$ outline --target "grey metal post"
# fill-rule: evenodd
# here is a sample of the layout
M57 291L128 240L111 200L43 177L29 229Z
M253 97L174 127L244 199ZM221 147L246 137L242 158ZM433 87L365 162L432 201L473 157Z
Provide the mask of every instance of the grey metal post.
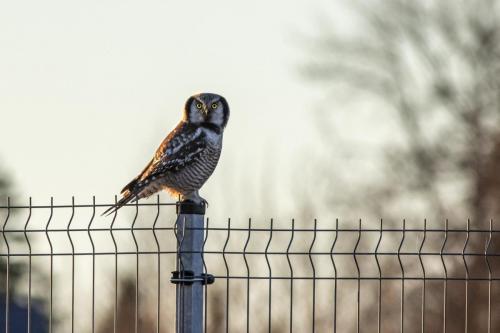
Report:
M201 252L204 240L204 221L205 205L197 205L190 202L180 202L178 205L178 215L176 223L178 248L177 261L177 271L173 272L173 276L171 282L176 284L176 333L203 333L203 312L204 298L203 286L207 281L207 277L203 272L203 261Z

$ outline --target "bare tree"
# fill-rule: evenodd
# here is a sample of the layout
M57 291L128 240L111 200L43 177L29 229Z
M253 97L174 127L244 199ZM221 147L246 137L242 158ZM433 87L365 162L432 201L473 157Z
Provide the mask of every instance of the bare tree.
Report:
M377 106L376 112L392 112L398 128L397 139L383 147L386 152L380 173L384 176L374 181L369 180L341 199L353 203L355 198L363 198L363 206L376 215L396 217L401 212L401 207L417 207L413 216L427 216L435 220L449 218L451 223L465 224L466 217L470 217L473 225L485 227L500 211L500 121L500 2L491 0L475 2L461 0L425 1L389 0L385 1L360 1L350 2L355 31L339 33L335 28L326 28L314 40L312 59L306 68L306 75L338 95L339 86L347 90L351 96L359 96ZM469 308L470 327L479 330L485 327L487 289L477 286ZM429 325L436 327L443 295L438 292L432 292L428 303L434 314L429 316ZM463 289L455 288L450 294L450 311L456 314L463 313L464 297ZM472 272L484 271L484 263L472 259L468 265ZM463 329L463 321L453 320L448 323L451 332ZM470 244L470 249L484 247L485 239L477 239ZM340 200L326 193L325 202L330 203ZM494 318L493 327L499 328L500 322ZM320 167L329 164L324 160L318 161ZM499 250L498 245L492 245L491 251ZM333 139L326 134L322 137L327 141ZM457 274L458 267L449 272ZM500 294L493 290L498 300ZM322 177L326 180L335 178Z
M316 39L313 61L306 68L309 77L323 83L344 84L356 94L364 94L365 99L375 99L397 118L403 141L387 147L386 174L398 185L396 190L386 191L387 183L378 186L378 190L390 195L385 200L399 200L402 193L411 193L413 200L424 201L429 209L441 216L458 217L467 212L475 221L482 221L493 209L490 198L484 195L493 191L490 173L493 153L499 137L500 93L499 56L500 11L496 1L469 2L465 1L417 1L392 0L388 1L356 2L352 5L359 30L353 35L345 36L328 31ZM459 198L450 199L450 186L454 193L460 193ZM458 205L466 208L458 211L460 215L455 214Z

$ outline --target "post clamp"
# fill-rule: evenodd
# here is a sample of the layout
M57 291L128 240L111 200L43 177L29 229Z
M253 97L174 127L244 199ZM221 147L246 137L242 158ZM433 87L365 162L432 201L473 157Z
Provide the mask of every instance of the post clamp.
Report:
M190 200L186 200L184 201L180 201L176 203L176 211L177 215L182 214L189 214L204 215L206 210L206 205L203 203L199 204L194 202Z
M203 273L199 276L195 276L193 271L187 270L181 271L172 271L172 276L170 280L172 284L191 285L195 282L199 282L203 285L213 284L216 280L212 274Z

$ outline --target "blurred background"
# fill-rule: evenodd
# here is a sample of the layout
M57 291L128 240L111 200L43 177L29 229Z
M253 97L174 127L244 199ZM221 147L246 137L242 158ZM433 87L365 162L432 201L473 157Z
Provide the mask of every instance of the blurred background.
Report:
M35 204L47 204L53 195L55 203L69 203L74 195L79 202L99 201L112 203L115 194L143 168L163 138L178 122L186 98L196 92L215 92L227 97L232 113L225 135L223 152L218 168L200 193L211 203L207 215L217 224L231 216L236 224L252 217L259 221L297 218L298 224L307 225L314 217L330 227L337 216L347 225L361 218L375 225L380 218L396 225L404 218L418 226L426 217L430 226L442 226L446 217L451 225L465 227L468 217L474 227L487 227L500 208L500 2L491 0L477 2L448 0L442 1L254 1L245 3L226 0L173 2L165 1L89 1L78 3L51 0L4 2L0 4L0 187L1 199L25 205L31 195ZM469 246L483 248L485 239L478 239ZM478 287L475 293L479 300L485 289ZM479 301L474 311L484 313ZM449 296L462 299L463 291ZM16 276L23 277L21 265ZM173 200L162 194L162 201Z

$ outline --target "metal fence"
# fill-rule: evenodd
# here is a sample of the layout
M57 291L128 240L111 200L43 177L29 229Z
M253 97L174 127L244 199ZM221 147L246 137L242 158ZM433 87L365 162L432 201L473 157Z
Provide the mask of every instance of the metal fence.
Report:
M9 201L0 208L2 227L0 292L4 294L1 322L7 332L321 332L500 332L500 318L494 314L500 310L499 265L499 232L491 219L483 224L469 221L360 221L277 220L213 221L204 217L204 209L188 205L165 204L159 201L129 205L108 218L99 216L110 205L97 203L77 204L74 199L67 204L34 205L30 199L27 205L14 205Z

